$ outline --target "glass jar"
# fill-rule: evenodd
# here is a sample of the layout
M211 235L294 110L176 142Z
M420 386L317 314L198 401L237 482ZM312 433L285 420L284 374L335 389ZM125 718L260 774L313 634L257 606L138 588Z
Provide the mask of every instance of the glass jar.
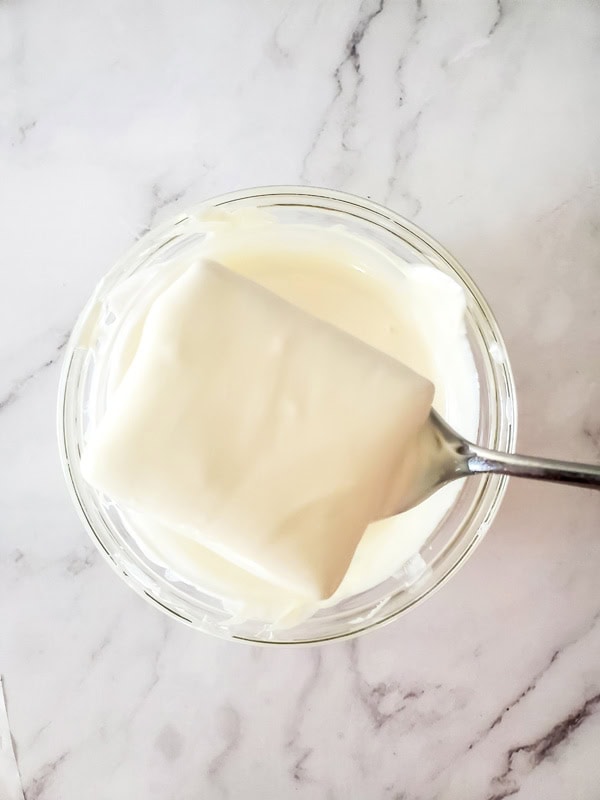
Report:
M287 644L314 643L350 637L389 622L433 593L466 561L491 524L505 491L507 478L490 474L468 480L445 517L418 553L427 566L415 580L406 570L368 590L346 599L291 628L277 629L255 620L236 621L218 599L153 562L119 518L118 510L85 482L81 475L80 459L91 414L98 413L98 398L90 396L101 361L98 357L111 333L98 323L98 310L109 291L136 272L158 268L197 246L204 234L193 221L208 208L228 210L262 208L280 222L330 226L338 223L352 233L379 245L406 262L428 264L446 273L460 284L467 298L466 328L478 375L480 390L480 416L477 443L487 448L513 452L516 435L516 402L514 384L506 349L493 316L483 296L460 264L427 234L389 209L355 196L328 190L288 186L259 188L232 193L211 199L146 234L106 275L83 310L67 345L59 390L58 419L59 445L67 483L83 522L109 563L134 590L174 617L202 631L222 637L260 643Z

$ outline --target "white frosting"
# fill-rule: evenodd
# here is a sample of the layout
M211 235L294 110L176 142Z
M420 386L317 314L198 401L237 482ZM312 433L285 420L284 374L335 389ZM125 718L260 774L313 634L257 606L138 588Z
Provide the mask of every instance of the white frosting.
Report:
M427 415L428 401L422 393L404 427L393 406L399 407L398 380L401 368L386 371L380 392L368 393L369 369L356 363L356 352L369 352L369 368L393 361L357 344L342 356L337 345L350 337L332 335L330 326L307 323L308 315L298 314L304 335L296 337L294 373L299 380L287 386L287 395L299 391L301 371L321 367L320 381L327 392L317 398L322 416L314 415L311 424L294 428L299 438L290 440L290 428L284 432L296 456L312 452L310 436L326 445L330 463L321 456L292 480L277 479L283 453L275 448L262 461L262 474L243 464L247 492L226 516L226 525L197 525L207 504L206 487L198 487L198 502L179 514L183 495L156 491L172 475L171 488L187 485L181 464L190 463L195 447L211 433L207 426L193 427L201 438L183 437L174 451L184 458L157 460L164 429L156 430L157 408L172 401L174 388L181 403L207 379L206 370L224 369L230 377L243 375L244 348L238 349L239 336L266 337L274 314L281 332L285 326L276 302L268 303L257 316L245 318L243 309L259 308L248 301L237 307L235 330L218 305L223 298L215 284L207 295L206 273L189 265L200 256L211 258L252 279L296 306L350 334L428 378L435 385L435 408L461 433L474 438L478 422L478 391L476 373L463 326L464 298L458 285L433 267L399 264L390 254L339 229L275 224L259 214L215 215L202 223L210 232L194 254L157 271L133 276L110 294L109 303L121 325L100 373L108 383L107 410L83 462L90 480L120 502L122 516L144 549L173 573L218 596L237 617L290 625L320 607L374 586L402 567L420 548L450 507L460 487L448 486L411 511L370 524L361 539L366 522L378 516L375 509L397 453ZM293 550L273 548L276 524L299 483L313 498L317 486L323 487L331 519L339 519L329 539L321 535L308 542L292 537ZM237 406L240 423L226 444L234 447L257 420L273 434L273 407L264 407L264 383L274 377L261 363L252 365L263 377L254 394L232 382L237 395L231 404L218 400L230 426L215 426L215 438L230 430ZM176 318L200 321L185 332L186 339L192 330L198 370L194 381L173 355L178 349L160 352L159 343L173 338ZM214 359L216 340L206 335L210 325L232 359ZM363 463L362 493L342 492L358 480L356 469L344 466ZM378 442L368 461L348 457L367 444ZM419 397L419 381L403 385L404 397ZM204 404L197 419L215 418L215 408ZM316 544L325 540L334 543L326 552ZM146 474L145 493L140 489L140 472ZM221 480L218 501L228 483ZM155 437L148 438L153 418ZM236 287L254 284L237 280Z
M81 468L87 480L126 508L134 509L205 546L232 563L295 594L315 600L328 599L339 586L366 526L402 507L402 466L431 410L433 385L393 358L305 312L256 283L212 261L200 260L189 268L155 299L147 316L135 357L86 447Z

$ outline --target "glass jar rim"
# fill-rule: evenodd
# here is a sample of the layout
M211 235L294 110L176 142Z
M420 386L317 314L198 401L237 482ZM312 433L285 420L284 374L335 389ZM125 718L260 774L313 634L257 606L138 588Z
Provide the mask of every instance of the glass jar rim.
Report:
M384 206L352 194L321 188L288 185L257 187L228 193L205 200L148 232L108 271L81 312L67 345L60 380L58 406L58 433L61 462L70 493L84 525L111 565L130 587L169 614L193 627L230 640L234 639L260 644L312 644L352 637L381 626L423 601L444 584L467 560L491 524L506 490L507 478L503 476L484 476L476 497L438 565L437 577L421 592L379 619L366 619L363 626L311 638L285 639L286 629L280 630L281 638L267 640L234 634L208 626L182 613L177 595L161 586L159 592L152 589L159 577L149 582L140 572L140 565L131 561L132 553L126 554L98 530L97 520L85 499L76 463L78 451L69 440L69 424L75 417L77 395L74 389L81 367L75 358L76 351L86 336L99 294L126 274L130 266L152 248L177 234L182 223L211 208L269 200L269 205L305 206L326 211L338 211L376 225L407 242L428 261L455 276L466 291L476 311L479 328L488 351L487 376L494 390L490 408L492 415L491 437L486 446L512 452L515 446L517 410L514 381L504 342L494 316L485 299L471 277L455 258L432 237L416 225ZM165 593L171 601L165 603Z

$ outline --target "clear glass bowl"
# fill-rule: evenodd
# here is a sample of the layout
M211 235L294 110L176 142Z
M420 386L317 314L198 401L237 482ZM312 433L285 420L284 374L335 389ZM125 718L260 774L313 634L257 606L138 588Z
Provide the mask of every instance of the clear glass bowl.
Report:
M276 630L258 621L234 621L218 599L183 581L153 562L140 548L115 511L81 476L80 459L90 412L92 377L98 361L93 355L104 345L96 323L100 302L113 287L137 271L158 267L194 247L203 235L191 218L207 208L263 208L282 222L302 222L319 225L341 224L349 231L388 249L405 261L429 264L448 274L460 283L467 297L466 324L480 383L480 418L477 442L488 448L513 452L516 435L516 403L513 379L505 346L491 311L475 284L455 259L426 233L390 210L359 197L328 190L292 186L259 188L232 193L209 200L143 236L103 279L80 316L67 347L59 393L58 416L59 444L66 479L76 506L90 534L115 570L134 590L172 616L200 630L222 637L260 643L292 644L321 642L357 635L394 619L438 589L465 561L479 543L494 518L506 488L506 478L492 475L467 480L455 503L419 553L428 568L414 581L393 576L369 590L344 600L292 628Z

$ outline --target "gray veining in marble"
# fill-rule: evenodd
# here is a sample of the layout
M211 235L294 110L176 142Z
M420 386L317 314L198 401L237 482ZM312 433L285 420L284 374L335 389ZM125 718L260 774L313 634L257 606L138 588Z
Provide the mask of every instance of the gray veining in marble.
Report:
M352 191L385 203L413 219L449 247L473 275L497 313L515 368L520 405L520 448L538 454L585 460L600 459L600 7L595 0L288 0L143 2L139 0L5 0L0 3L0 186L2 290L0 299L0 665L26 800L196 800L200 798L305 798L309 800L596 800L600 795L600 504L597 496L562 488L513 482L493 529L464 569L432 599L394 624L357 641L314 649L260 649L214 641L179 626L139 599L112 574L82 530L63 485L55 442L55 400L61 350L80 308L104 270L148 227L202 198L244 186L300 182Z

